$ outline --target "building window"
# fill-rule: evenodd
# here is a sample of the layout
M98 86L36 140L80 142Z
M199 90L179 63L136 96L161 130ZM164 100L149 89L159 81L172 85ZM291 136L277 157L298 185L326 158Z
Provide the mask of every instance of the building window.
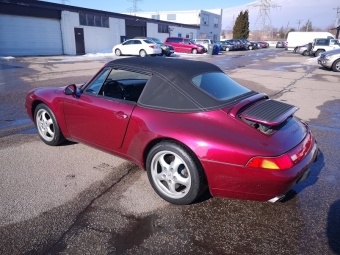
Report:
M213 36L213 40L216 41L218 41L217 35L215 33Z
M169 33L169 26L165 24L158 24L158 32L161 33Z
M108 17L97 15L83 13L79 13L79 24L85 26L92 26L101 27L105 27L109 28L109 17Z
M90 26L94 26L94 15L88 14L87 15L87 25Z
M167 20L176 20L176 14L167 14Z
M153 19L160 20L160 15L158 14L156 15L152 15L151 18Z
M218 28L219 18L218 17L214 17L214 27L217 28Z
M205 14L201 14L202 21L202 25L204 25L208 26L209 24L209 15Z
M190 32L190 37L188 38L193 39L193 34L194 33Z

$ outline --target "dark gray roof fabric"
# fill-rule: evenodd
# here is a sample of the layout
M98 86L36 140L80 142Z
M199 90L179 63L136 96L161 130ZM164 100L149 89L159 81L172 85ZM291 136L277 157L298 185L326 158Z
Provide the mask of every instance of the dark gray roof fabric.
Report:
M123 58L109 62L108 66L121 69L132 70L140 72L152 74L152 76L146 85L138 101L138 106L173 112L198 112L214 110L230 105L234 104L244 99L258 93L253 91L229 100L218 100L214 98L200 89L191 82L193 78L203 73L220 72L224 73L220 68L212 64L206 62L167 58L146 58L133 57L129 58Z

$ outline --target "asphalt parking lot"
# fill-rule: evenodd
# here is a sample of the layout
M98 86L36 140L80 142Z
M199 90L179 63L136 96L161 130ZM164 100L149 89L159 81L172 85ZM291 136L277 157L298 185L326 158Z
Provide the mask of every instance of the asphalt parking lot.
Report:
M145 172L133 164L116 157L81 144L70 142L60 147L49 147L40 141L24 110L24 98L28 90L36 87L55 86L85 82L106 62L115 56L69 57L65 56L33 57L5 60L0 60L0 179L0 254L241 254L340 254L340 152L340 74L318 67L315 60L278 49L264 49L256 51L229 52L215 56L194 56L180 55L174 56L215 63L230 76L250 89L266 93L272 98L298 106L297 116L309 123L317 139L320 150L319 160L313 164L311 174L307 180L295 186L284 201L273 204L211 197L207 192L197 203L186 206L176 206L167 203L157 196L150 186Z

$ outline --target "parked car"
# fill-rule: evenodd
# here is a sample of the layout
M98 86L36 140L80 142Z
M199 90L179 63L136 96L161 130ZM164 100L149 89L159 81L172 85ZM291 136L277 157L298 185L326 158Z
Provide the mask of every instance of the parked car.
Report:
M276 48L286 48L286 42L284 41L278 41L276 45Z
M312 45L313 44L310 43L300 46L297 47L296 53L298 53L305 56L309 56L311 52Z
M308 125L294 116L297 107L286 103L269 99L267 95L252 91L234 81L217 66L206 62L167 58L120 58L108 63L88 82L78 87L73 84L58 88L45 87L31 90L26 97L26 111L38 130L38 135L45 144L55 146L63 143L66 139L83 143L131 161L146 169L149 180L155 191L166 201L176 204L188 204L194 202L209 187L210 193L215 196L275 202L282 198L294 185L306 179L309 174L309 168L317 157L318 150L316 142Z
M242 45L242 48L245 49L249 49L249 47L251 44L251 42L247 39L235 39L241 41Z
M170 45L162 43L158 38L150 37L135 37L135 39L146 39L151 41L156 44L160 45L160 46L162 50L161 56L162 55L171 56L172 53L174 53L174 47Z
M131 40L126 40L126 41L113 47L113 51L117 56L126 55L138 55L142 57L144 57L148 55L155 56L162 53L162 50L159 45L149 40L145 39L129 39Z
M217 43L221 44L220 45L221 51L228 51L233 50L235 49L234 45L227 41L221 41Z
M209 44L212 45L217 45L219 47L221 46L214 41L215 40L207 39L193 39L193 42L196 44L201 45L205 48L206 52L208 50L208 46Z
M324 67L331 69L335 72L340 72L340 48L338 49L336 49L328 51L322 53L318 59L318 63Z
M257 49L260 47L258 42L249 42L249 45L247 47L248 50L252 50Z
M323 53L323 52L335 49L340 48L340 44L338 40L337 39L321 38L317 38L313 40L311 52L313 54L317 57Z
M231 39L229 40L225 40L228 42L234 45L235 50L239 50L243 49L243 45L241 41L235 39Z
M261 48L268 48L269 47L269 43L265 42L261 42L263 41L259 42Z
M164 43L167 44L172 45L174 48L175 52L191 53L195 54L199 53L203 53L206 52L204 46L200 45L197 44L190 39L186 38L176 37L167 37Z

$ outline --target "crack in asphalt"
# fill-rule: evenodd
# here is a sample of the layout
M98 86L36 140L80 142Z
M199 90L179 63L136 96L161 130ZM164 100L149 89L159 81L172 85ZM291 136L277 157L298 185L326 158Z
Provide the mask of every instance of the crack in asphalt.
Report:
M310 70L309 67L307 71L306 69L306 73L301 77L292 81L291 83L281 90L276 93L272 95L269 96L274 97L275 97L279 95L282 95L286 93L291 92L292 86L293 86L299 81L303 79L308 75L314 72L317 69Z
M81 211L76 216L74 221L68 228L61 236L48 250L43 253L47 254L52 253L54 249L58 244L62 242L62 241L68 233L70 233L73 227L75 227L80 220L81 218L92 205L96 200L100 198L107 193L115 186L121 182L135 167L131 166L128 166L127 172L124 174L101 193L91 200L89 204ZM100 230L102 232L106 232L101 230ZM88 228L88 227L89 226L85 227Z

